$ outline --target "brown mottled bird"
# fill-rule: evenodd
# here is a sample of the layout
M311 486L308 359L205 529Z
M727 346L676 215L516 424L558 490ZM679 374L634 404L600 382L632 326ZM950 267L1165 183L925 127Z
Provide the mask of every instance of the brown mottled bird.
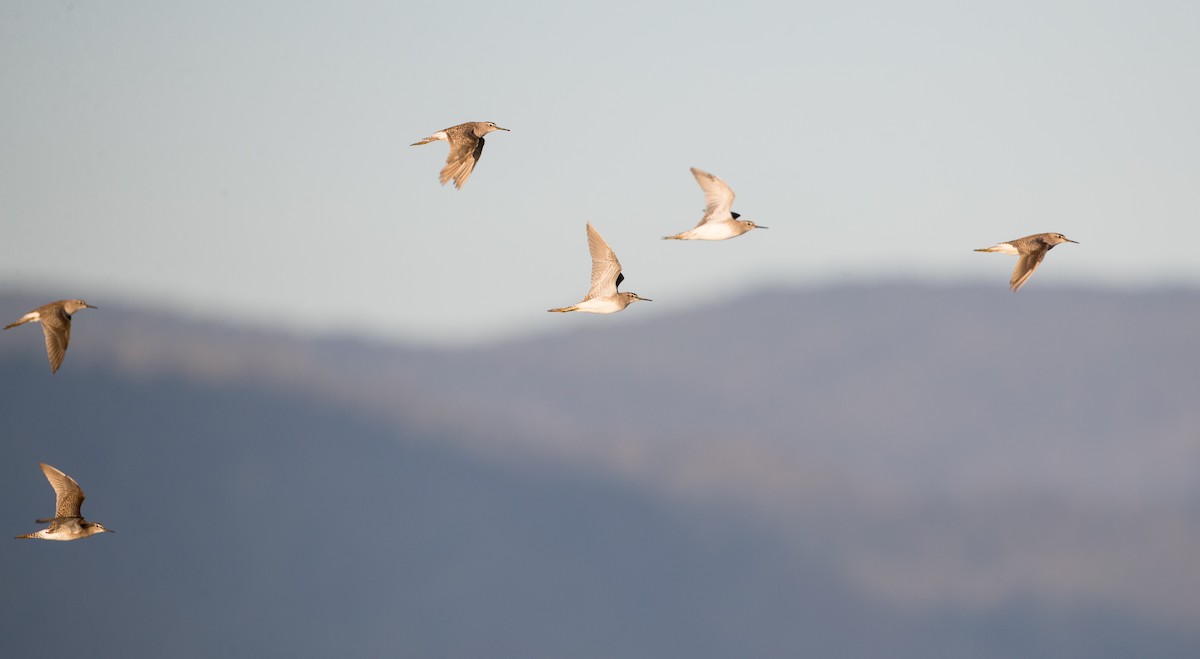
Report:
M41 322L45 337L47 352L53 373L57 371L61 365L69 342L70 336L72 314L83 308L97 308L80 299L54 301L40 307L26 314L17 321L6 326L5 330L30 322Z
M980 252L996 252L1020 256L1010 281L1010 288L1014 292L1019 290L1041 263L1048 251L1058 244L1068 242L1079 244L1059 233L1040 233L1005 242L999 243L991 247L974 250Z
M450 148L445 167L441 170L440 181L442 185L453 178L456 188L460 189L466 182L481 156L485 141L483 136L494 131L510 131L491 122L467 122L440 131L409 146L421 145L436 141L449 141Z
M19 539L38 539L62 541L69 541L84 538L101 532L114 532L100 524L86 521L81 515L81 507L85 497L84 492L74 479L52 466L40 462L42 470L56 493L56 509L54 518L38 519L38 523L50 523L49 527L30 534L15 537Z

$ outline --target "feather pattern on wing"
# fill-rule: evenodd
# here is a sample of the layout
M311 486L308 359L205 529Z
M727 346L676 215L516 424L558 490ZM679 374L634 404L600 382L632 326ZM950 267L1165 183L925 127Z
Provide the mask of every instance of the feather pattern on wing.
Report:
M70 338L71 318L61 307L50 310L41 314L41 322L44 334L47 352L53 372L57 372L63 362Z
M1010 282L1010 287L1013 292L1018 291L1025 283L1037 268L1043 260L1048 250L1047 246L1043 246L1039 249L1031 249L1021 252Z
M56 505L55 518L73 518L81 516L81 507L86 495L75 480L61 471L47 464L41 463L40 467L56 493Z
M456 187L460 189L468 180L476 164L481 157L485 141L483 137L477 137L471 132L450 132L450 150L445 166L441 172L440 181L443 185L452 178Z
M592 261L591 287L584 299L585 301L598 297L616 296L617 288L623 279L621 272L621 266L614 252L589 222L587 228L588 245Z
M715 221L730 221L736 217L731 210L736 195L723 180L714 175L692 167L690 170L704 193L706 202L705 214L696 226Z

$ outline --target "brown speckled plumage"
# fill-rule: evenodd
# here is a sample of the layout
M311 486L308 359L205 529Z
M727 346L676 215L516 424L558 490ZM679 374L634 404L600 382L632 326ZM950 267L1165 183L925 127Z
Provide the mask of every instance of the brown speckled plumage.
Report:
M29 534L15 537L19 539L37 539L67 541L76 540L99 533L112 531L100 524L87 521L81 515L81 507L85 497L83 490L74 479L51 465L41 463L40 467L56 493L55 517L35 520L39 523L49 523L48 528Z
M483 136L494 131L509 131L491 122L467 122L440 131L409 146L423 145L435 141L449 141L450 148L445 167L440 171L440 182L444 185L448 180L453 180L456 188L461 189L471 175L476 164L481 157L485 141Z
M1058 244L1065 242L1077 243L1058 233L1040 233L997 244L988 248L983 248L975 250L981 252L999 252L1019 255L1018 261L1010 280L1010 288L1014 293L1021 288L1040 264L1048 251Z
M6 326L5 330L30 322L40 322L44 331L47 353L53 373L57 371L63 362L70 338L71 322L72 314L83 308L97 308L80 299L54 301L42 306L26 314L19 320Z

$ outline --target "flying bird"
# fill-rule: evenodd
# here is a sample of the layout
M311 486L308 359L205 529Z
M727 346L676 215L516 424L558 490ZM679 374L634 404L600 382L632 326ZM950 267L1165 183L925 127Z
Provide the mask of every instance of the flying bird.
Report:
M1070 240L1060 233L1040 233L1005 242L986 248L976 249L977 252L996 252L1013 255L1020 255L1010 281L1010 287L1013 292L1018 291L1025 283L1040 264L1049 250L1056 245L1066 242L1079 244L1075 240Z
M735 195L729 186L717 176L692 167L690 170L704 193L706 202L704 214L699 223L692 229L670 236L665 236L663 240L723 240L741 235L754 229L767 229L768 227L757 225L752 221L739 219L741 215L731 211Z
M6 326L5 330L30 322L40 322L44 332L47 352L53 374L57 372L65 356L70 337L72 315L79 310L85 308L97 308L80 299L54 301L42 306L24 315L17 321Z
M653 301L631 292L618 292L618 288L624 279L619 261L613 251L589 222L587 228L588 244L592 262L591 287L584 299L580 302L568 307L549 309L550 312L564 312L579 311L589 313L607 314L620 311L635 301Z
M87 521L81 515L81 507L85 497L84 492L74 479L52 466L40 462L41 468L56 494L56 508L54 518L37 519L36 523L50 523L48 528L27 535L15 536L19 539L37 539L63 541L77 540L102 532L114 532L101 524Z
M441 170L440 181L442 185L453 178L456 189L461 189L468 179L481 156L485 142L483 136L494 131L510 131L491 122L468 122L442 130L411 145L416 146L436 141L448 141L450 147L445 167Z

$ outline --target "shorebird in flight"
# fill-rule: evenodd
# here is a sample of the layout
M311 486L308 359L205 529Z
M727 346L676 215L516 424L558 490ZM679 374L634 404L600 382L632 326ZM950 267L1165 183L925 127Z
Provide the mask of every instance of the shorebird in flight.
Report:
M692 167L690 170L704 193L706 201L704 214L699 223L692 229L670 236L665 236L663 240L723 240L741 235L754 229L767 229L768 227L757 225L752 221L739 219L741 215L731 211L735 195L729 186L717 176Z
M441 170L440 181L442 185L453 179L456 188L461 189L468 179L481 156L485 142L483 135L495 131L510 131L491 122L467 122L440 131L409 146L423 145L436 141L448 141L450 147L445 167Z
M44 332L47 352L53 374L59 369L65 356L70 337L72 313L84 308L97 308L80 299L54 301L42 306L24 315L17 321L6 326L5 330L30 322L40 322Z
M1013 292L1018 291L1025 283L1040 264L1049 250L1056 245L1066 242L1079 244L1075 240L1070 240L1060 233L1041 233L999 243L991 247L976 249L977 252L996 252L1020 256L1010 280L1010 287Z
M55 517L35 520L39 523L50 523L48 528L27 535L15 536L19 539L37 539L63 541L77 540L102 532L114 532L100 524L87 521L81 515L81 507L86 495L74 479L52 466L42 463L39 465L56 493Z
M580 302L568 307L549 309L550 312L566 312L579 311L589 313L607 314L620 311L635 301L653 301L631 292L618 292L618 288L624 278L621 272L621 266L614 252L589 222L587 228L588 244L592 262L591 287L584 299Z

